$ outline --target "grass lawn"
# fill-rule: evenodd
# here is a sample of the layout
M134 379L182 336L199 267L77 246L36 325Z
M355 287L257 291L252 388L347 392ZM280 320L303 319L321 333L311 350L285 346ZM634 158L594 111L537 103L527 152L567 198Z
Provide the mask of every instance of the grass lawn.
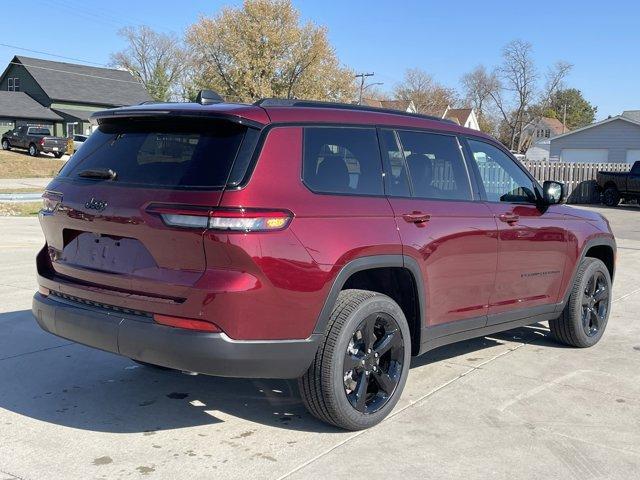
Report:
M41 208L43 203L39 201L37 202L30 202L20 203L4 202L0 203L0 217L5 216L36 216Z
M35 188L37 187L30 188L26 187L28 188L0 188L0 194L4 194L25 193L39 193L43 192L44 188Z
M48 154L43 154L37 157L30 157L25 152L19 151L8 151L0 150L0 178L6 179L11 178L34 178L51 177L55 176L62 166L66 163L65 160L59 160Z

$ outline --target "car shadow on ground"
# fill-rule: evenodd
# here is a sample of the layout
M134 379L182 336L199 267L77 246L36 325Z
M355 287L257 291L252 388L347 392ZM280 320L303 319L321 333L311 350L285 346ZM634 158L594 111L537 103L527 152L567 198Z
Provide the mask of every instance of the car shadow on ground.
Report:
M317 420L307 413L301 401L296 380L258 380L186 375L179 372L140 366L126 358L62 341L56 346L31 352L25 345L25 353L0 360L0 408L37 420L84 430L120 433L136 432L151 435L158 431L209 425L230 421L238 418L274 427L302 431L331 433L340 431ZM466 341L439 348L413 360L412 367L431 364L474 352L508 341L516 341L548 346L558 346L548 340L541 325ZM12 322L23 322L18 341L27 341L48 334L39 330L29 311L0 314L0 326L4 317L12 316Z

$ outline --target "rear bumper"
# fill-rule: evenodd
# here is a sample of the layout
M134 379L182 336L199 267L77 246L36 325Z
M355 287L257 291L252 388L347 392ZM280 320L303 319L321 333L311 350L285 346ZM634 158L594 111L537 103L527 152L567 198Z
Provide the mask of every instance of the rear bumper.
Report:
M66 147L57 147L47 146L43 146L38 148L39 151L43 153L66 153Z
M180 370L218 376L252 378L295 378L301 376L309 366L315 354L322 336L317 334L302 340L235 341L224 334L196 332L160 325L145 317L141 318L44 296L36 292L33 299L32 311L39 325L47 332L89 346L128 357L137 360Z

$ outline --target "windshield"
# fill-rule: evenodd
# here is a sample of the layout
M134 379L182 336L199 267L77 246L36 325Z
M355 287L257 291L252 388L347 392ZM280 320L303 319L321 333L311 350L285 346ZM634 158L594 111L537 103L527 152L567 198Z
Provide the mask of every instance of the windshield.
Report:
M59 174L64 177L78 178L79 173L88 170L112 170L116 175L114 181L120 184L133 184L145 186L178 187L224 187L247 128L227 121L183 119L177 120L132 121L104 123L89 137Z

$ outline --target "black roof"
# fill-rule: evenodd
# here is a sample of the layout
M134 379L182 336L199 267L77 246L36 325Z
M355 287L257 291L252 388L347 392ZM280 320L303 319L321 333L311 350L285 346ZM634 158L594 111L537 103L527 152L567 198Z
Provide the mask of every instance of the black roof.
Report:
M27 119L55 121L61 121L62 117L58 115L51 110L43 106L23 92L0 91L0 117Z
M53 100L111 106L120 106L137 104L151 99L144 86L140 83L127 71L74 64L40 59L22 56L15 56L12 62L17 62L23 65L49 97Z

